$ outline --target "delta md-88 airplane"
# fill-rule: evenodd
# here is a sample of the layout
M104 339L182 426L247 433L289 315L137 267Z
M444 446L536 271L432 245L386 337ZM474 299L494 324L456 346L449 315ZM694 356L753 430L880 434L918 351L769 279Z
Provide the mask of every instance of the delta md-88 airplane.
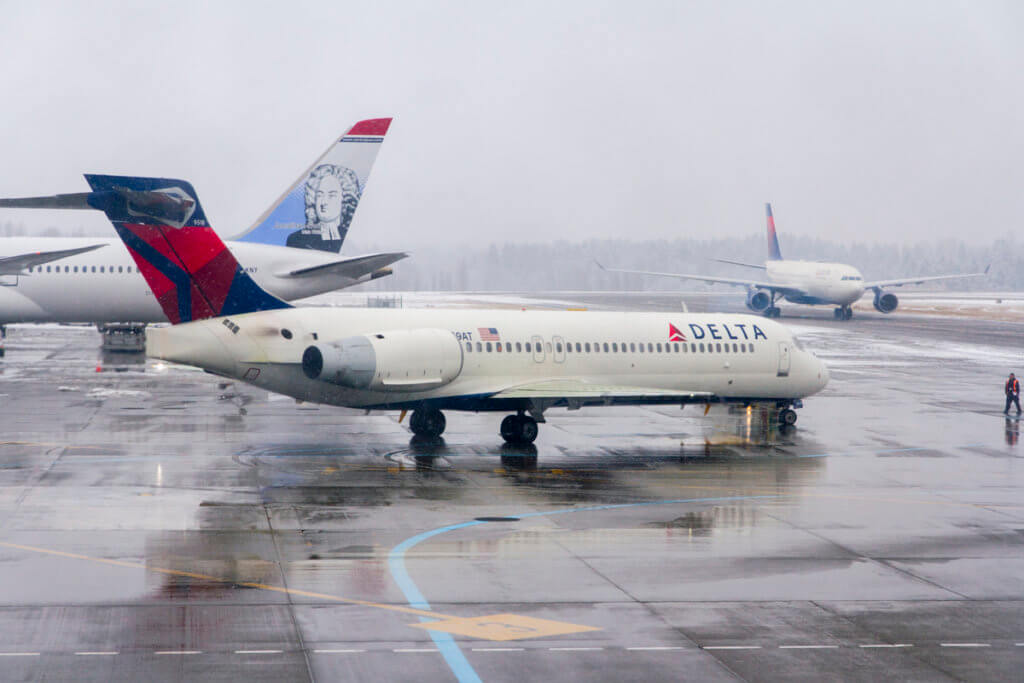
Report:
M871 289L874 293L873 306L881 313L891 313L898 307L898 298L885 288L949 279L980 276L988 273L968 273L873 281L866 282L858 269L846 264L782 259L770 202L766 205L768 258L763 265L753 264L725 259L714 259L720 262L758 269L765 271L765 279L757 280L608 268L598 263L602 269L613 272L670 277L739 286L747 289L746 305L751 310L769 317L780 317L781 311L776 305L777 299L782 298L793 303L812 305L835 305L834 317L843 321L852 318L852 305Z
M342 258L338 254L355 213L375 158L392 119L361 120L326 150L247 231L230 243L255 281L281 299L294 300L336 290L390 274L389 265L407 256L403 252L369 254ZM160 303L118 238L70 238L16 237L0 239L0 327L13 322L147 323L168 321ZM99 209L116 194L131 214L162 209L172 223L195 221L192 199L175 195L171 189L157 187L155 192L138 192L100 176L88 176L94 192L18 199L0 199L0 208Z
M148 208L130 205L120 193L104 193L102 206L173 325L150 330L146 352L152 357L193 366L304 401L372 410L413 410L409 426L416 435L439 436L447 422L442 410L499 411L510 413L501 423L500 435L510 443L532 443L548 408L622 404L765 403L775 406L781 423L794 424L801 399L822 389L829 379L826 367L779 323L748 315L665 313L628 313L486 310L447 310L295 308L260 288L207 224L193 189L185 180L90 177L94 191L115 185L136 192L165 194L169 205L187 201L191 212L185 220L167 221L167 215L181 215L155 201Z

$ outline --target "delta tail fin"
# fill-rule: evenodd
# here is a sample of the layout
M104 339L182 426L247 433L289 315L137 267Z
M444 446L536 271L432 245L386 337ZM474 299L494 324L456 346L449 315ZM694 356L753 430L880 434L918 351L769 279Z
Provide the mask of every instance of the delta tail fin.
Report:
M391 118L360 120L319 158L259 217L251 228L235 239L239 241L339 252L357 208L377 154L391 123Z
M768 260L782 260L782 257L777 236L771 205L770 203L766 203L767 238Z
M89 199L90 206L104 211L113 224L171 323L176 324L220 316L292 307L264 290L247 274L208 223L195 191L187 181L172 179L94 175L86 174L86 179L93 191Z

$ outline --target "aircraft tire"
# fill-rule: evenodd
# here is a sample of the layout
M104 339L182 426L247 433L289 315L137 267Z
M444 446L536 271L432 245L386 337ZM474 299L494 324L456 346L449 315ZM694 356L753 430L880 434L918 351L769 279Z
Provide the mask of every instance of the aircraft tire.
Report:
M797 412L789 408L785 408L779 412L779 424L788 427L795 425L797 421Z
M500 429L500 434L505 441L511 444L520 445L524 445L533 443L537 437L539 430L536 420L528 416L510 415L503 419Z
M410 419L410 428L417 436L428 436L435 437L439 436L444 432L446 425L446 419L441 411L433 408L423 408L414 410Z

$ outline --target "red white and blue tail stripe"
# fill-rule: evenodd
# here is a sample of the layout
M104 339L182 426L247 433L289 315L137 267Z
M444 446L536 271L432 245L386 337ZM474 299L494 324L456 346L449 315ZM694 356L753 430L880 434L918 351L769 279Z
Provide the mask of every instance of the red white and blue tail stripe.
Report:
M93 191L88 202L96 208L105 211L171 323L176 324L213 317L292 307L265 291L247 274L208 223L195 191L187 181L173 179L112 176L86 174L86 179Z

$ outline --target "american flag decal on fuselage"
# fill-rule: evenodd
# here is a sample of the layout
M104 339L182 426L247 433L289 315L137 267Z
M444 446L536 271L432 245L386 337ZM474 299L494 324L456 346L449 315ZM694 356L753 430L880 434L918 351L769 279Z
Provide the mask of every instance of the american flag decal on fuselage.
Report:
M481 341L489 342L491 341L496 342L500 341L500 336L496 328L490 327L492 328L478 328L479 337Z

